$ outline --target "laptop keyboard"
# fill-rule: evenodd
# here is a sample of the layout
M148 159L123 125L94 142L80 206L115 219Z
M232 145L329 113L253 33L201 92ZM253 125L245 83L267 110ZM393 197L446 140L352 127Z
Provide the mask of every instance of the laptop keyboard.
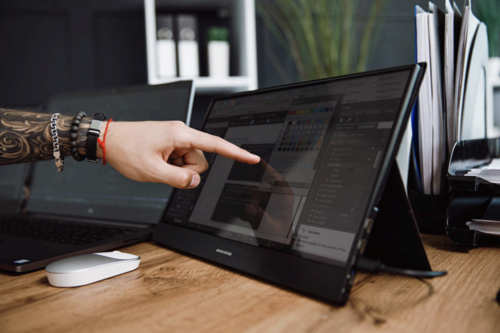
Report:
M78 223L71 223L60 221L41 218L34 218L32 219L20 219L4 220L0 221L0 234L33 238L41 240L67 244L84 245L100 241L134 233L139 229L132 228L121 228L101 226Z

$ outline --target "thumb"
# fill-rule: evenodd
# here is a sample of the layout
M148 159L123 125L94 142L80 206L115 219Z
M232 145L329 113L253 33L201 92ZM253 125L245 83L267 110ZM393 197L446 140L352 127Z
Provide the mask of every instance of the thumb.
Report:
M156 175L156 181L160 183L164 183L180 189L187 189L194 188L199 185L201 180L200 176L197 172L190 169L185 168L169 164L162 160L159 168Z

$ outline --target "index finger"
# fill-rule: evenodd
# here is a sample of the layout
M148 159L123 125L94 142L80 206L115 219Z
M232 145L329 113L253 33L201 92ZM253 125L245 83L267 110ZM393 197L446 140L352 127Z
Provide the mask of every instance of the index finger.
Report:
M255 164L260 162L260 157L245 150L219 137L189 128L189 140L192 147L198 149L211 153L216 153L222 156L241 162L251 164Z

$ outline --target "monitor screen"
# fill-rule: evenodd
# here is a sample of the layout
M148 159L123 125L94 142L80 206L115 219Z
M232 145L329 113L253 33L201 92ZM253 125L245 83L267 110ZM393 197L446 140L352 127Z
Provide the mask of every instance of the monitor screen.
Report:
M213 100L202 126L203 131L222 138L261 157L261 162L256 165L249 165L212 154L206 156L210 165L196 189L175 191L152 238L162 244L206 258L278 283L338 302L345 302L347 290L353 276L354 255L361 239L366 239L367 221L374 219L374 205L380 197L399 143L407 126L412 105L424 71L420 65L407 66L231 95Z
M261 157L261 164L249 165L218 156L210 156L210 169L203 174L203 181L197 189L176 191L164 217L165 222L178 224L237 241L271 248L316 260L345 266L356 232L360 226L392 127L399 113L411 70L350 79L339 82L325 82L308 86L218 100L213 105L203 127L204 131L221 137Z
M66 157L64 172L58 173L52 160L36 163L32 181L31 195L27 205L28 212L71 215L73 216L150 223L157 223L173 189L165 184L142 183L130 180L119 173L109 165L93 164L86 161L77 162L71 157ZM73 115L80 111L85 111L89 117L99 111L115 121L166 120L180 120L189 124L193 90L192 81L183 81L174 83L154 86L138 86L104 90L96 92L66 94L51 98L46 112L59 112L66 115Z

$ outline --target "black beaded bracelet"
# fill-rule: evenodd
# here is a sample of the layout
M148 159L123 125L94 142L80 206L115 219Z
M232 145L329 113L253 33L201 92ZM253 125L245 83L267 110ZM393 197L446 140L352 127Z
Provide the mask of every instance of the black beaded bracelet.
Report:
M87 116L86 112L81 111L77 113L73 119L71 128L70 129L70 139L71 153L73 158L77 161L82 161L87 157L83 155L82 155L78 152L77 143L76 141L78 137L78 133L79 127L81 123L82 118Z

